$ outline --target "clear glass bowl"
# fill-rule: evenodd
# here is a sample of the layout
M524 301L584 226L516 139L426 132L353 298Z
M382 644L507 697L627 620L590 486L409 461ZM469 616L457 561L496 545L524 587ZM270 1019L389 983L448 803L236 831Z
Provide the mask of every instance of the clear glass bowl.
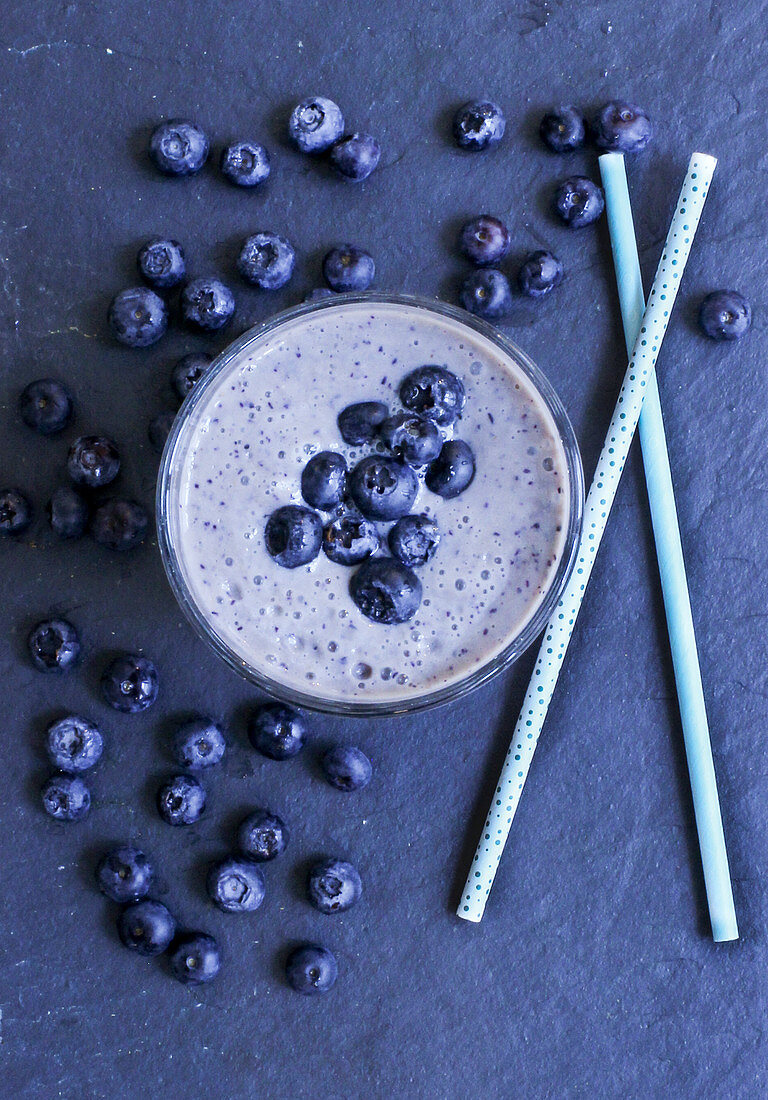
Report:
M526 650L544 628L568 580L575 561L581 527L584 493L582 468L577 442L565 409L550 383L534 364L511 340L483 321L454 306L417 296L368 292L364 294L344 294L301 305L282 312L245 333L218 356L184 402L165 445L159 474L156 505L158 538L164 566L173 592L194 629L233 669L272 696L307 709L337 714L386 716L419 710L460 698L512 664ZM326 699L285 684L247 663L213 630L210 622L198 607L186 583L173 539L172 525L175 459L180 444L197 408L219 376L235 359L286 323L304 315L361 302L373 306L378 303L399 304L446 317L483 336L502 351L530 380L553 418L566 457L570 499L563 551L549 588L534 614L502 650L463 677L446 685L396 700Z

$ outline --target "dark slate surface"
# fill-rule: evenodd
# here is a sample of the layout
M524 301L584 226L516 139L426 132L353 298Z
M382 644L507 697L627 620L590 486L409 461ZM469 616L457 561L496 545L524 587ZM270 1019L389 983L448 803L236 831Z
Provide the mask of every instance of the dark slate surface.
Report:
M0 1092L10 1097L542 1097L761 1097L768 1091L766 893L766 620L765 185L766 48L761 3L622 3L420 4L408 18L396 2L108 4L6 3L0 30L0 355L0 481L28 489L40 517L28 538L0 546L3 730ZM541 307L519 304L509 329L556 384L572 416L590 474L625 364L606 228L568 235L545 212L551 184L573 168L597 171L592 157L550 158L534 138L539 112L559 98L592 105L619 94L644 103L658 124L655 144L629 171L644 269L651 276L688 155L695 147L721 159L659 368L742 936L732 947L711 944L639 458L631 460L485 920L478 928L457 921L453 911L533 657L459 705L404 721L314 721L317 744L338 736L363 744L377 768L368 792L346 798L320 780L312 754L282 766L255 758L244 741L243 716L255 694L193 638L166 585L154 540L135 555L117 559L89 544L56 546L40 515L72 436L90 429L114 435L126 455L121 487L150 504L157 462L144 436L150 413L172 407L168 368L181 352L210 345L176 331L144 354L119 349L106 338L103 315L110 295L130 281L137 245L159 231L186 243L193 272L231 271L237 240L265 226L292 236L302 257L293 285L272 297L237 286L239 327L261 319L318 283L321 253L341 236L371 249L379 264L378 286L453 297L462 267L451 246L461 218L486 209L510 219L516 259L529 248L552 245L567 265L567 282ZM106 843L129 836L147 846L162 865L162 893L186 920L220 935L226 962L218 982L196 993L176 985L156 961L132 959L116 943L112 912L92 886L92 863ZM211 814L199 828L170 831L151 809L171 719L190 708L208 709L231 725L229 766L210 777ZM253 920L232 918L211 909L202 890L205 861L226 849L234 820L262 800L286 814L295 828L290 853L268 872L268 899ZM266 140L275 157L272 181L256 195L230 190L212 169L185 183L158 178L143 156L149 127L162 116L192 115L220 142L242 136ZM38 804L42 731L49 718L73 707L102 723L109 749L93 781L95 805L88 823L67 829L45 819ZM354 124L381 136L383 167L359 189L336 182L283 144L288 106L315 90L337 98ZM140 646L160 664L162 700L143 718L108 713L95 692L99 668L113 650ZM338 920L317 916L301 897L306 860L323 852L353 858L367 881L365 902ZM27 627L53 607L80 626L87 654L81 671L62 679L35 674L23 655ZM22 383L49 373L69 379L78 399L77 419L64 438L38 439L18 422L14 403ZM505 143L489 157L461 155L445 138L452 106L477 93L498 98L510 117ZM741 288L755 303L755 328L740 348L719 348L695 333L695 305L703 292L723 285ZM317 1003L297 999L280 979L286 944L318 936L338 953L341 975L333 995Z

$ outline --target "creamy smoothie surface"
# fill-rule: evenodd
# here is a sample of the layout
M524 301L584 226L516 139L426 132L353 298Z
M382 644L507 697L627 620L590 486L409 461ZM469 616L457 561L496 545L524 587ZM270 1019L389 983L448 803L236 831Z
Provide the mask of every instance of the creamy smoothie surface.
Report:
M180 433L174 452L168 499L169 535L191 598L210 627L238 658L276 682L326 701L397 702L444 687L469 675L510 644L533 615L550 588L564 548L570 505L566 455L553 418L534 386L511 358L487 338L442 315L416 306L379 302L342 304L291 319L238 354L216 377ZM455 499L441 499L421 485L412 510L435 517L443 534L436 555L418 571L424 594L416 615L407 623L386 625L368 620L351 600L348 583L355 568L332 563L323 552L309 565L282 569L267 553L263 534L268 516L282 504L302 504L299 479L309 457L322 450L340 451L352 465L381 446L350 447L341 440L336 418L345 406L358 401L383 401L399 412L398 387L405 374L424 364L444 365L461 379L467 392L463 416L445 434L468 441L476 456L476 477ZM391 522L378 525L385 536Z

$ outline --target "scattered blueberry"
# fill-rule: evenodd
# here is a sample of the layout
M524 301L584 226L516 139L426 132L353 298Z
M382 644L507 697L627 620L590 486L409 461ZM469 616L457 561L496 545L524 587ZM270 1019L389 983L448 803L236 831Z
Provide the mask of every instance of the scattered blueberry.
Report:
M555 192L553 202L555 211L562 221L571 228L580 228L593 223L601 216L604 208L604 199L602 190L589 178L581 176L572 176L560 183Z
M456 111L453 121L453 133L457 146L468 150L477 151L497 145L504 133L506 122L503 112L499 106L489 101L475 100L466 103Z
M595 142L601 149L626 154L638 153L647 146L653 135L652 125L646 113L640 108L621 101L610 101L601 108L592 121L592 130Z
M538 250L529 254L524 261L518 274L518 285L522 294L534 298L541 298L559 285L563 277L563 266L560 260L551 252L544 250Z
M420 414L441 426L451 425L461 414L465 400L465 391L461 380L445 367L436 365L428 365L417 368L404 377L399 388L400 400L407 409Z
M100 860L96 868L96 878L97 884L102 893L113 901L123 904L139 901L149 893L154 877L154 869L148 856L142 851L130 845L124 845L111 850Z
M569 152L581 147L584 143L586 134L585 118L577 107L565 105L553 108L545 114L541 121L539 129L540 136L545 145L554 153L561 154Z
M208 139L199 126L188 120L174 119L159 124L152 133L149 146L149 155L156 167L165 174L176 176L184 176L198 172L207 160L209 149Z
M237 835L239 849L249 858L258 862L268 862L278 857L286 849L289 839L289 831L287 825L279 816L264 809L260 809L246 817L239 827Z
M176 414L170 411L164 411L153 417L148 426L148 438L153 449L156 453L161 454L176 418Z
M323 274L330 288L336 292L366 291L372 283L375 275L375 264L372 256L367 251L345 243L330 250L323 259Z
M324 529L322 547L328 558L335 563L346 566L358 564L375 553L379 548L381 539L374 523L360 515L347 513L336 517L329 522Z
M65 486L56 489L47 505L46 510L51 527L55 534L63 539L78 538L83 535L87 526L90 513L90 507L88 501L72 487Z
M483 214L465 223L462 228L459 240L460 251L477 266L486 266L498 263L507 253L510 243L509 231L501 220L490 215Z
M72 667L78 660L81 650L81 644L76 629L69 621L62 619L51 619L40 622L33 628L28 637L28 646L32 661L37 669L44 672L65 671Z
M337 979L338 969L335 957L331 951L319 945L306 943L298 947L291 952L286 961L286 980L293 990L304 995L324 994L330 990Z
M66 386L56 379L44 378L29 383L22 391L19 397L19 411L24 424L43 435L52 435L64 429L71 419L73 408L72 396Z
M280 703L268 703L260 706L250 717L248 724L248 735L253 748L273 760L284 760L294 756L303 748L306 737L306 727L302 716L292 708Z
M54 767L68 773L81 773L93 767L101 757L103 750L103 738L97 727L86 719L75 715L69 715L50 724L47 729L45 745L47 753Z
M440 540L440 532L437 522L432 518L423 514L410 514L401 518L389 531L388 540L390 550L394 557L410 568L422 566L433 557L437 550Z
M202 816L206 806L206 792L199 780L189 775L176 775L165 781L158 790L157 801L158 812L166 823L173 826L181 826L193 824Z
M511 289L507 277L498 269L488 268L472 272L463 283L460 293L460 304L472 314L488 320L495 320L508 314L512 305Z
M312 905L324 914L331 914L345 911L353 906L362 895L362 884L359 874L352 864L344 860L330 859L314 865L310 870L307 884L308 898Z
M341 111L337 104L328 98L318 96L308 98L300 102L291 113L288 128L291 139L302 152L311 154L325 151L342 136L344 129L344 119Z
M750 304L739 292L730 290L720 290L708 294L701 303L699 310L699 323L702 330L707 336L716 341L733 341L742 338L750 328L752 315Z
M41 790L41 795L44 809L54 819L64 822L73 822L83 819L89 812L91 800L89 790L85 782L79 776L65 775L55 775L46 781Z
M347 463L342 455L331 451L322 451L310 458L301 474L301 490L303 498L310 506L322 510L330 510L344 498L346 488L347 470Z
M117 477L120 467L120 456L114 442L106 437L91 435L77 438L68 450L67 467L70 478L77 484L97 488L108 485Z
M147 347L157 342L164 334L167 328L168 316L166 303L156 292L146 286L128 288L119 292L112 300L109 307L107 319L111 331L116 340L125 346L140 348Z
M101 689L106 702L115 709L124 713L136 713L146 710L155 702L158 693L159 681L156 666L147 658L139 655L125 653L113 659L105 668L101 677Z
M206 276L191 281L184 287L181 297L182 316L189 325L203 331L217 331L229 322L235 310L235 300L232 291L218 277Z
M335 297L336 292L330 289L330 287L319 287L311 290L306 293L303 299L303 303L310 303L321 300Z
M220 955L217 942L213 937L201 932L187 932L177 936L170 946L169 955L169 962L172 975L183 984L197 985L211 981L217 974L220 968Z
M161 289L167 289L177 286L186 276L186 263L183 249L179 242L171 239L153 238L144 245L138 253L137 264L140 275L150 286Z
M182 766L192 769L205 768L219 763L224 756L226 745L222 730L209 718L200 716L183 723L175 732L172 745L173 756Z
M124 551L132 549L141 544L146 536L149 524L149 516L144 506L135 501L120 498L116 498L104 502L96 508L90 520L89 531L95 542L112 550Z
M429 490L446 499L454 498L466 489L473 480L475 472L475 459L471 448L465 441L458 439L446 441L438 457L428 468L425 479L426 486Z
M168 947L176 932L176 920L165 905L157 901L145 899L128 905L119 914L117 925L119 937L124 946L142 956L153 956L163 953Z
M211 865L207 875L206 886L209 897L217 907L226 912L237 913L253 911L259 908L263 901L265 892L264 876L258 866L252 860L230 857Z
M329 784L341 791L350 792L363 788L369 783L372 775L372 768L370 760L361 750L353 746L341 745L334 745L321 757L321 766L325 777Z
M237 270L244 280L263 289L274 290L283 287L291 278L295 265L295 250L287 239L275 233L269 232L261 232L248 237L243 244L237 262Z
M213 360L211 356L204 353L191 353L182 357L175 365L172 372L171 383L174 391L180 400L183 401L199 380Z
M349 477L349 490L355 503L363 515L372 520L387 520L396 519L409 512L417 494L419 482L413 469L396 458L374 454L362 459L353 469Z
M30 525L32 517L32 507L26 496L19 490L15 488L0 489L0 537L6 537L20 534Z
M331 148L329 156L330 163L337 175L351 182L360 182L368 178L378 165L381 152L379 144L371 135L360 133L352 133L335 142Z
M394 455L413 466L422 466L433 460L439 453L442 443L442 436L434 421L414 412L397 413L383 422L380 429L380 435L383 442Z
M380 426L388 415L388 408L384 403L376 401L367 401L353 404L348 406L339 414L337 422L341 435L345 442L351 445L358 445L370 442L375 438Z
M247 188L254 187L266 181L270 173L270 157L264 146L250 141L239 141L228 145L223 150L220 162L220 170L227 180L237 186Z
M364 562L353 575L350 582L350 594L357 607L368 619L385 624L394 624L406 622L415 615L421 601L421 583L416 575L410 568L391 558L370 558Z
M265 528L265 545L270 556L280 565L286 568L294 568L311 562L319 553L322 541L322 521L317 513L309 508L297 505L286 505L277 509L270 515Z

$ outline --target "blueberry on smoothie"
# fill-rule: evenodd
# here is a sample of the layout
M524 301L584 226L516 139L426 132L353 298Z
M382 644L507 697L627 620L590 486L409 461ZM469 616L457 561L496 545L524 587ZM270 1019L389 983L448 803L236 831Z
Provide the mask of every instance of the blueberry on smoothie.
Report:
M388 417L380 426L380 436L386 447L396 456L412 466L423 466L437 457L442 445L442 436L434 421L414 412L407 412Z
M161 454L176 418L176 414L170 411L163 411L152 418L149 423L147 432L149 441L152 448L157 454Z
M491 268L485 268L471 273L462 285L460 293L460 304L471 313L487 320L496 320L508 314L512 306L511 289L507 278L501 271Z
M647 146L653 136L653 127L647 114L640 108L621 101L610 101L600 108L592 121L592 131L595 142L599 148L609 151L627 154L640 152Z
M47 728L45 742L46 751L53 766L66 773L81 773L93 767L100 760L103 750L103 739L99 730L92 722L75 715L70 715L53 722Z
M286 505L277 509L270 515L265 528L265 543L267 551L277 564L285 568L296 568L312 561L318 556L321 547L323 526L320 516L310 508L298 505Z
M258 809L243 820L238 829L237 840L240 851L250 859L259 862L268 862L273 860L285 851L289 840L289 830L285 822L277 815L265 809Z
M389 531L388 542L391 553L403 564L411 568L422 566L433 557L437 550L440 540L440 532L437 522L432 518L424 514L410 514L401 518Z
M89 528L91 536L96 543L112 550L125 551L133 549L144 541L149 527L149 517L146 509L142 504L128 499L116 498L107 501L97 507L91 518Z
M7 537L20 534L29 527L32 517L32 507L28 499L19 489L13 488L0 489L0 537Z
M81 537L85 532L90 514L90 506L87 500L76 490L69 486L63 486L54 491L46 507L46 511L51 528L58 537L64 539L72 539Z
M510 243L509 231L501 220L490 215L483 214L465 223L459 236L459 246L462 253L473 263L478 266L488 266L498 263L507 253Z
M544 250L538 250L529 254L525 259L518 273L518 285L521 293L531 298L541 298L550 292L559 285L563 277L563 266L560 260L551 252Z
M340 138L344 131L344 120L342 112L335 102L323 96L313 96L302 100L293 110L289 119L288 128L289 136L300 151L310 154L323 153Z
M112 300L108 310L107 319L110 330L117 341L125 346L139 348L147 347L157 342L166 332L168 321L168 313L165 301L153 290L148 287L141 286L128 288L118 293Z
M256 187L268 178L270 171L270 158L265 146L249 141L238 141L228 145L223 149L220 161L220 169L225 178L234 185L245 188Z
M545 114L540 123L539 132L541 139L550 151L557 154L563 154L579 148L584 145L586 133L586 126L583 113L575 106L563 105L551 109Z
M332 145L329 156L331 167L338 176L351 182L361 182L368 178L378 165L381 153L379 143L372 135L361 133L354 133L343 137Z
M380 546L380 537L375 524L361 515L353 513L346 513L332 519L324 528L322 547L325 554L333 562L346 566L357 564L376 553Z
M189 120L174 119L159 124L152 133L149 146L149 156L157 168L165 174L175 176L184 176L198 172L202 167L207 159L209 151L209 142L201 128Z
M373 442L380 426L390 413L385 403L377 401L366 401L352 404L344 408L338 417L337 421L341 436L345 442L353 446Z
M98 887L103 894L111 900L123 904L139 901L148 894L154 879L154 868L150 859L144 852L130 845L122 845L106 853L97 865L95 874Z
M200 769L212 766L220 762L226 750L226 743L221 729L209 718L201 716L189 720L180 725L174 735L172 743L172 753L177 762L184 767L192 769Z
M438 457L428 468L425 479L426 486L432 492L446 499L451 499L457 496L467 488L473 480L475 472L475 459L471 448L465 441L458 439L448 441L444 444Z
M73 401L69 390L62 382L51 378L43 378L30 383L21 391L18 404L20 416L25 424L42 435L52 435L64 429L70 421L73 410Z
M33 628L28 637L28 648L34 667L43 672L60 672L69 670L78 660L81 650L81 644L76 628L66 619L49 619L39 623Z
M204 331L217 331L229 322L235 310L235 300L232 291L218 277L206 276L191 281L184 287L181 297L181 309L184 320L192 327Z
M375 275L375 265L373 257L366 251L350 244L343 244L332 249L325 255L322 266L324 278L334 292L366 291L372 283Z
M69 449L67 460L67 470L71 479L77 484L93 488L98 488L108 485L117 477L120 467L120 455L114 442L107 437L91 435L78 437Z
M372 621L388 625L406 622L416 613L421 602L422 586L416 574L408 567L393 558L370 558L364 562L353 575L350 582L350 594L358 609Z
M275 233L269 232L261 232L248 237L243 243L237 262L237 271L246 282L264 289L273 290L283 287L290 279L293 273L295 264L295 250L287 239Z
M338 975L338 968L335 956L328 949L316 944L303 944L292 951L286 960L285 969L287 983L294 991L303 995L317 995L326 993L333 987Z
M153 238L144 245L138 253L137 264L140 275L149 285L159 289L168 289L178 285L186 276L186 265L184 252L180 243L176 240L161 238Z
M83 819L89 812L91 801L90 792L85 782L79 776L62 774L53 776L45 782L41 790L41 796L44 810L56 820L64 822L73 822Z
M499 106L489 100L474 100L466 103L456 111L453 121L453 134L456 144L463 149L477 151L496 146L504 134L506 123L505 116Z
M202 932L190 931L176 936L169 947L169 963L171 974L183 984L190 985L204 984L212 980L218 974L220 967L220 954L217 942L212 936Z
M307 887L308 898L312 905L321 912L328 915L345 911L353 906L362 895L362 884L359 873L351 863L336 859L328 859L314 865L308 874Z
M734 341L744 336L750 328L752 313L750 304L739 292L731 290L720 290L708 294L701 303L698 316L700 326L705 335L716 341Z
M200 781L193 776L184 774L171 777L162 784L157 793L157 805L160 816L168 824L174 826L184 826L193 824L199 820L206 808L206 792Z
M412 468L395 458L379 455L370 455L359 462L353 469L349 477L349 488L352 498L362 514L371 520L392 520L408 513L417 495L419 484L417 476Z
M580 228L591 224L598 220L604 210L604 199L602 190L591 179L581 176L574 176L568 178L558 185L553 198L554 211L565 225L571 228Z
M278 703L268 703L262 705L251 714L248 724L248 737L254 749L271 759L281 761L297 755L303 747L306 739L306 726L303 718L296 710L284 704Z
M171 385L179 400L183 401L199 380L213 360L210 355L203 353L191 353L182 357L173 367L171 378Z
M259 908L263 901L265 892L264 876L258 866L251 860L235 857L231 857L212 864L207 875L206 886L209 897L218 908L225 912L234 913L251 912Z
M304 499L311 507L328 511L343 500L346 491L347 471L347 463L342 455L331 451L322 451L310 458L301 474L301 491Z
M328 749L321 758L321 767L325 778L330 785L341 791L350 792L363 788L369 783L372 775L372 766L370 760L361 750L354 746L337 744Z
M146 899L127 905L120 913L117 924L119 938L124 946L142 956L153 956L163 953L168 947L176 933L176 920L166 906L157 901Z
M156 700L159 688L159 679L156 667L148 658L139 655L126 653L114 658L104 669L100 681L103 696L108 705L123 713L137 713L148 709Z
M399 388L400 399L405 408L417 413L441 426L447 426L453 423L461 414L465 401L465 389L460 379L444 366L432 364L420 367L408 374L402 381Z

